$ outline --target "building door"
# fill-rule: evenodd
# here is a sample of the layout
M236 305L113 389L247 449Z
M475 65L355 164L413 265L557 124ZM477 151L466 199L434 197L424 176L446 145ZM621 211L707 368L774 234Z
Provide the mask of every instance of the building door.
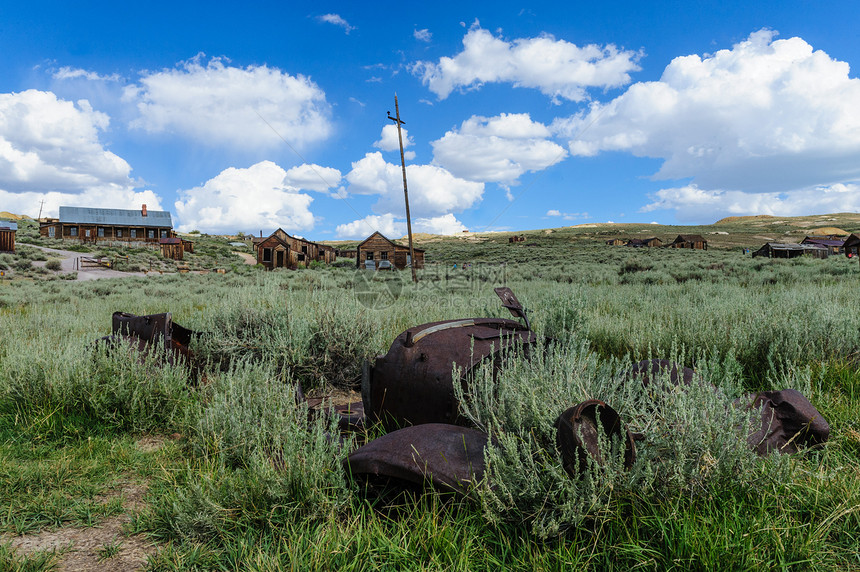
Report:
M282 250L277 250L276 253L276 262L275 266L277 267L281 267L285 266L284 261L284 256L285 252Z

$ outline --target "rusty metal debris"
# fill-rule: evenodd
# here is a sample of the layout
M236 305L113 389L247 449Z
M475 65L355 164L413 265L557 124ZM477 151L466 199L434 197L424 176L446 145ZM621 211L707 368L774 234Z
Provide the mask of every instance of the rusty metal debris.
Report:
M740 403L746 402L750 408L761 409L761 426L748 436L747 443L760 455L766 455L772 452L787 453L795 453L802 449L819 447L829 439L830 426L820 413L803 394L793 389L787 389L779 391L766 391L751 395Z
M192 339L198 334L173 322L171 313L164 313L139 316L124 312L114 312L112 316L112 335L101 339L112 346L121 341L129 342L143 354L147 354L157 347L168 363L174 364L180 361L193 362L193 355L189 347Z
M588 470L589 459L601 467L606 464L606 454L601 449L601 441L610 445L613 439L624 444L624 467L629 469L635 461L636 453L633 436L622 422L618 413L604 402L597 399L589 399L564 411L557 419L555 424L557 429L556 444L561 453L564 470L574 478Z
M357 482L369 484L378 488L391 484L397 486L422 486L429 484L438 490L463 494L483 477L485 471L484 450L488 441L487 434L476 429L447 424L432 423L396 430L374 440L352 452L343 463L344 468Z
M362 398L366 414L379 421L389 430L411 425L430 423L467 424L466 420L460 416L454 392L454 383L463 383L480 364L488 362L499 368L504 355L516 347L526 353L536 343L537 337L528 326L514 320L494 318L470 318L429 323L413 327L400 334L393 342L387 354L377 357L373 366L365 365L362 378ZM497 288L496 292L513 315L525 319L525 313L520 303L508 288ZM452 373L455 366L461 368L459 378L455 380Z

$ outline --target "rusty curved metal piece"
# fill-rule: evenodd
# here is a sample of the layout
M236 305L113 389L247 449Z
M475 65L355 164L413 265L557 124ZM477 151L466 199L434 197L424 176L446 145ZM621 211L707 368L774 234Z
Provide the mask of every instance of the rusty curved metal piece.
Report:
M488 439L486 434L478 430L454 425L433 423L399 429L376 439L352 452L343 463L343 467L357 482L381 485L393 484L423 486L429 484L438 490L464 494L483 477L485 471L484 452Z
M597 399L590 399L566 410L556 420L557 435L556 440L558 448L561 452L564 469L572 478L576 478L588 470L589 458L599 466L604 466L606 462L604 454L600 449L600 432L607 440L618 439L624 443L624 466L629 469L635 461L636 453L633 437L629 430L624 426L617 412L605 403Z
M795 453L802 449L819 447L829 439L830 427L826 420L804 395L792 388L779 391L766 391L751 395L740 402L747 402L749 408L761 408L761 426L748 436L747 441L757 454L764 456L772 452L787 453Z
M138 350L145 355L156 347L161 352L168 363L173 364L181 360L192 363L194 357L189 347L192 339L199 334L173 322L171 313L164 313L139 316L120 311L112 313L112 335L100 339L112 347L121 340L125 340L136 346Z
M537 340L536 335L517 321L497 318L473 318L429 323L409 328L394 340L387 354L377 357L373 367L366 366L363 371L362 394L365 413L375 420L380 420L388 430L429 423L468 424L459 414L454 389L453 369L455 365L462 368L462 375L455 383L463 383L478 365L488 360L499 366L503 356L514 348L522 348L525 353Z

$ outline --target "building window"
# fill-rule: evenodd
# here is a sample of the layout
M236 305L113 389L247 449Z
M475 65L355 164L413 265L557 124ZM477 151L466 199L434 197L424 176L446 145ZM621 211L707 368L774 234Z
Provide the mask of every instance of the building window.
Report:
M102 237L102 239L105 235L105 231L104 227L98 227L97 231L98 237Z
M366 255L366 260L374 260L374 256L373 252L367 252Z
M85 229L85 237L89 238L91 235L91 230L89 229Z
M136 238L137 236L137 229L130 229L130 238Z
M263 262L271 262L272 260L272 249L270 248L263 248L262 257Z
M70 227L70 236L75 237L79 236L78 235L78 228L76 227Z
M155 238L155 230L151 229L149 230L148 231L148 238L153 239Z
M301 250L302 253L306 254L308 253L308 249L307 245L302 245Z
M304 261L305 259L305 254L303 253L297 253L297 261Z
M116 237L118 238L122 238L123 234L123 230L121 229L116 229Z
M48 228L48 235L50 238L54 238L56 233L56 227L52 226Z
M160 233L160 237L163 238L167 238L167 230L161 230Z
M381 260L388 260L388 252L386 251L384 251L380 253L381 255Z

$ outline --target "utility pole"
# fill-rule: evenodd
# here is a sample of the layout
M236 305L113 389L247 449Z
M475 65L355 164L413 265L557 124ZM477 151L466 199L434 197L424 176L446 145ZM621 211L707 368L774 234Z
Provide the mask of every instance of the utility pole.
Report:
M39 214L37 218L37 223L41 218L42 208L44 204L44 199L40 201L40 209Z
M388 118L395 122L397 125L400 150L403 180L408 236L409 252L410 254L412 279L414 283L418 282L416 271L416 262L414 254L412 231L408 197L406 172L402 136L401 125L406 123L400 119L398 100L395 92L395 103L396 117L392 117L388 111Z

